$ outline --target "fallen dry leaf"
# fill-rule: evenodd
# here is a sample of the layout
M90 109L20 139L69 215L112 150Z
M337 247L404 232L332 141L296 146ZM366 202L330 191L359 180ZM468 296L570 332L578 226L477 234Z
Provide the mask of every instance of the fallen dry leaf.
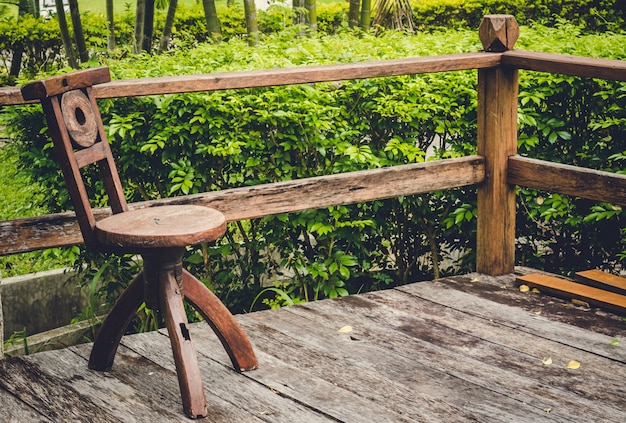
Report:
M544 357L542 360L542 365L547 366L551 365L552 364L552 360L551 357Z
M573 360L569 362L566 367L568 369L572 369L574 370L579 368L581 364L577 361L575 360Z
M351 327L353 326L347 325L345 326L344 326L337 331L339 333L348 333L352 332L353 328Z
M531 292L536 293L541 293L539 289L535 288L534 287L531 291Z
M587 302L580 300L576 299L572 299L571 302L575 305L584 307L589 308L590 308L589 302L588 304Z
M472 283L479 282L479 279L477 278L473 278L471 281Z
M530 290L529 286L524 284L519 286L519 290L522 292L529 292Z

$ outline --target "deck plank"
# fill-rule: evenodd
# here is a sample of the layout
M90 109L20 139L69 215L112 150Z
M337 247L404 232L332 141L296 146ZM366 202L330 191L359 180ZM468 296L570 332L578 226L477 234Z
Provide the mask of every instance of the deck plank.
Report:
M617 316L611 314L611 319L602 320L602 316L592 316L590 312L576 310L578 315L583 314L593 329L604 323L611 328L611 335L601 333L561 321L558 316L547 317L548 313L534 314L541 311L551 302L562 309L561 314L571 316L575 310L567 310L566 304L572 309L576 307L549 296L538 294L521 295L518 288L514 286L515 275L508 275L495 278L484 275L468 275L463 277L445 278L425 284L420 283L403 286L396 289L424 299L441 304L466 314L478 316L484 319L492 320L512 329L512 333L525 332L530 333L626 364L626 349L613 347L610 342L616 338L626 345L626 324ZM503 304L493 298L508 298L507 302L511 303L511 298L515 298L516 305ZM534 298L532 309L524 309L516 304L529 305L528 298ZM471 286L470 292L466 292L464 287ZM493 303L505 306L497 308ZM479 282L470 282L477 278ZM616 318L619 323L615 325Z
M564 398L564 393L556 391L546 383L518 372L517 367L531 367L533 363L523 356L519 357L503 348L496 348L492 345L480 345L485 343L451 331L445 331L436 325L407 317L400 326L392 327L398 323L389 322L385 317L380 318L373 316L370 323L360 319L359 327L365 331L365 339L387 344L391 346L404 345L406 349L393 348L393 356L396 361L399 356L412 357L415 362L410 368L421 372L419 364L435 368L443 375L451 376L459 380L455 383L446 383L447 390L452 386L459 388L473 385L473 389L465 388L462 398L454 398L455 389L446 395L439 395L447 399L453 398L454 404L461 404L467 409L472 409L482 422L497 414L497 421L517 421L531 417L533 421L550 420L575 420L578 413L570 410L580 408L582 397ZM504 411L490 410L483 405L493 403L500 405ZM605 415L603 410L599 411L594 409L590 411L595 419ZM431 391L426 384L418 385L413 389ZM463 398L471 398L477 403L463 404ZM348 319L356 314L348 309L345 315ZM563 407L564 402L570 407Z
M100 408L87 396L71 387L68 382L56 378L40 367L30 359L24 359L17 357L0 360L0 383L5 390L9 392L36 411L55 422L77 422L88 421L100 423L121 422L116 418L105 409Z
M400 291L390 291L359 296L333 305L333 318L343 315L347 319L359 319L354 324L367 331L367 339L377 338L380 343L396 344L390 340L397 336L409 338L403 341L416 361L433 362L432 366L480 386L486 391L490 391L536 407L541 410L550 410L551 416L561 416L569 420L584 417L594 421L610 415L626 419L626 414L619 408L626 394L621 378L615 376L623 372L623 366L584 352L528 335L518 342L518 336L512 337L499 329L497 324L484 324L478 319L469 319L465 316L447 311L442 306L415 303L414 299L405 296L404 305ZM574 358L583 362L584 369L577 372L565 369L567 362ZM542 365L542 358L552 355L554 364L548 367ZM415 307L403 307L407 304L417 305L420 311L419 316L415 316ZM315 311L322 310L330 304L319 304ZM381 307L377 300L388 301L388 305ZM394 358L403 352L394 349ZM360 313L359 308L368 310Z
M610 345L611 339L625 340L626 323L596 310L577 310L543 296L523 294L514 286L514 275L495 278L472 274L370 293L236 316L249 336L261 363L259 370L237 374L218 339L206 323L191 324L191 335L200 361L211 422L357 422L513 422L626 421L626 410L623 406L626 354L622 345ZM86 369L91 344L0 361L0 421L179 422L188 421L183 412L166 330L123 337L112 371L103 373ZM582 363L577 371L564 368L569 359ZM585 316L587 327L603 329L599 333L578 325ZM337 332L347 324L353 329L348 333ZM541 364L544 357L552 358L551 366Z
M290 422L328 422L328 419L321 416L314 410L310 410L297 403L282 397L277 391L269 389L263 389L257 384L251 383L247 375L256 371L241 374L234 371L229 360L225 360L222 351L222 346L216 342L208 351L199 341L205 336L215 337L207 324L192 324L191 331L192 340L199 357L199 363L204 382L209 412L212 421L221 421L225 422L242 421L242 415L245 421ZM128 337L124 341L124 345L136 352L151 359L160 366L172 372L171 379L176 382L175 368L170 349L170 343L165 333L160 332L158 337L154 333ZM231 411L237 415L223 417L214 413L219 410L223 412ZM217 361L212 358L214 352L217 357L222 359ZM267 360L264 368L270 364Z
M267 318L269 320L241 321L262 358L272 357L276 365L268 373L263 366L258 371L250 372L248 376L267 386L271 386L313 409L320 409L337 420L369 423L373 421L413 421L420 406L419 401L407 407L405 402L389 400L393 398L407 397L410 393L400 391L396 385L383 378L381 373L367 365L360 366L346 356L347 345L341 344L326 345L324 338L315 340L316 333L310 331L308 327L300 327L297 338L292 336L293 332L282 328L290 323L281 318L275 320L270 313L254 313L257 319ZM433 418L437 415L421 409L420 416ZM334 355L334 351L344 351L338 356ZM420 401L428 402L428 398L421 398ZM373 391L372 387L377 385L378 389ZM364 362L369 360L365 357L361 357ZM280 369L288 369L287 373ZM314 395L310 395L312 389Z
M1 418L0 421L7 422L20 422L22 421L36 423L53 423L53 421L38 413L26 404L20 401L13 395L0 387L0 414Z
M512 401L457 377L430 360L415 360L416 353L406 339L395 336L384 328L373 329L362 319L355 323L355 314L347 314L341 323L334 319L342 316L332 315L327 323L321 320L323 313L315 319L283 315L271 319L271 327L267 326L261 347L273 355L281 354L287 359L292 359L294 365L309 366L315 376L354 392L367 399L375 410L387 409L395 413L386 412L387 416L404 415L415 421L439 421L444 417L454 421L472 421L476 419L485 422L517 421L535 413L537 418L542 413L516 401ZM356 331L348 335L337 334L337 329L351 322ZM291 307L291 312L305 311L306 306ZM246 326L246 330L261 326L257 323ZM296 334L300 334L293 346L288 340L295 339ZM347 416L342 421L354 421L354 417ZM306 351L304 362L300 359L303 350ZM324 305L328 306L330 302L322 302L314 306ZM378 337L372 333L380 330Z
M178 399L179 391L175 373L166 370L122 347L119 350L116 364L110 372L100 372L87 370L87 359L91 346L83 344L72 348L33 355L30 361L45 369L51 377L65 381L75 390L90 398L99 408L107 410L121 422L140 422L165 420L175 422L187 422L187 418L181 414L182 408Z

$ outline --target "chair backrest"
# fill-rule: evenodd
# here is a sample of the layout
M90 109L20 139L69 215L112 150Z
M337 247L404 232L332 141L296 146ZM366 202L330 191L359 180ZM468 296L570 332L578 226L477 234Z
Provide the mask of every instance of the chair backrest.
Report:
M111 81L108 67L99 67L48 78L26 84L20 89L24 100L41 100L50 135L54 143L55 149L75 210L85 244L92 249L100 249L95 233L95 219L80 169L93 163L97 163L108 195L109 203L113 213L120 213L128 210L123 191L95 98L91 86Z

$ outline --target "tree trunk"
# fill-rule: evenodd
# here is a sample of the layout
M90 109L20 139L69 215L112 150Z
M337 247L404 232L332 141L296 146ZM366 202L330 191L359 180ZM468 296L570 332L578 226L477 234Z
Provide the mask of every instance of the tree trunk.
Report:
M221 32L220 23L217 14L215 2L214 0L202 0L205 15L205 19L208 33L211 38L217 41L221 41Z
M349 27L352 28L358 27L359 23L360 1L361 0L350 0L349 4L349 8L348 19Z
M133 53L138 54L141 50L143 42L144 26L145 20L146 0L137 0L135 20L134 37Z
M78 70L78 63L75 56L71 38L68 27L65 13L63 5L63 0L55 0L55 4L57 11L57 17L59 24L60 31L64 47L70 67Z
M2 3L7 4L12 4L18 6L18 16L21 16L25 14L30 14L36 16L34 17L39 17L39 4L34 0L14 0L12 1L6 1Z
M13 46L13 50L12 54L11 65L9 73L10 77L18 78L21 69L24 46L22 43L20 43ZM18 7L18 22L20 17L27 13L29 13L29 9L31 4L29 0L19 0Z
M74 35L79 56L81 62L85 63L89 61L89 56L87 50L79 9L77 0L68 0L68 4L70 8L70 12L74 33Z
M371 12L372 0L362 0L361 14L360 19L360 28L366 31L370 29L371 19Z
M145 0L144 28L142 42L141 46L143 50L150 54L151 52L154 28L154 24L155 0Z
M306 21L308 28L310 34L314 34L317 29L317 19L316 4L316 0L305 0L305 5L307 12Z
M293 20L294 25L303 25L306 23L305 8L305 0L292 0L292 6L294 13L294 22Z
M248 46L257 46L259 39L259 34L257 21L256 14L256 9L255 5L254 0L244 0L244 9L246 25L248 37Z
M113 0L106 0L106 14L108 31L107 46L109 51L115 50L116 45L115 34L114 13Z
M178 0L170 0L169 3L166 19L163 30L162 37L161 36L158 52L160 54L167 50L170 39L175 16L176 9Z
M374 27L378 28L379 27L397 30L408 30L414 33L413 16L413 12L410 0L378 0L376 4L376 13L373 22Z

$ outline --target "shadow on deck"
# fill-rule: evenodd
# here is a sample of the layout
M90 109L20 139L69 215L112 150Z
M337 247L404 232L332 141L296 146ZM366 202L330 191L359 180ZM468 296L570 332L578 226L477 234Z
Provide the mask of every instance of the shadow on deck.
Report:
M513 275L494 277L472 274L409 285L394 289L237 316L254 345L260 361L260 369L242 374L236 373L217 338L206 324L194 324L192 334L204 379L209 411L208 422L410 422L477 421L486 422L589 421L626 422L624 403L626 396L626 323L620 317L597 309L588 309L540 294L519 292ZM0 420L4 422L69 421L102 422L189 422L182 412L180 398L169 342L165 332L124 336L112 372L100 373L86 369L90 344L0 361ZM572 359L580 363L578 370L565 368ZM550 366L541 362L551 357Z

